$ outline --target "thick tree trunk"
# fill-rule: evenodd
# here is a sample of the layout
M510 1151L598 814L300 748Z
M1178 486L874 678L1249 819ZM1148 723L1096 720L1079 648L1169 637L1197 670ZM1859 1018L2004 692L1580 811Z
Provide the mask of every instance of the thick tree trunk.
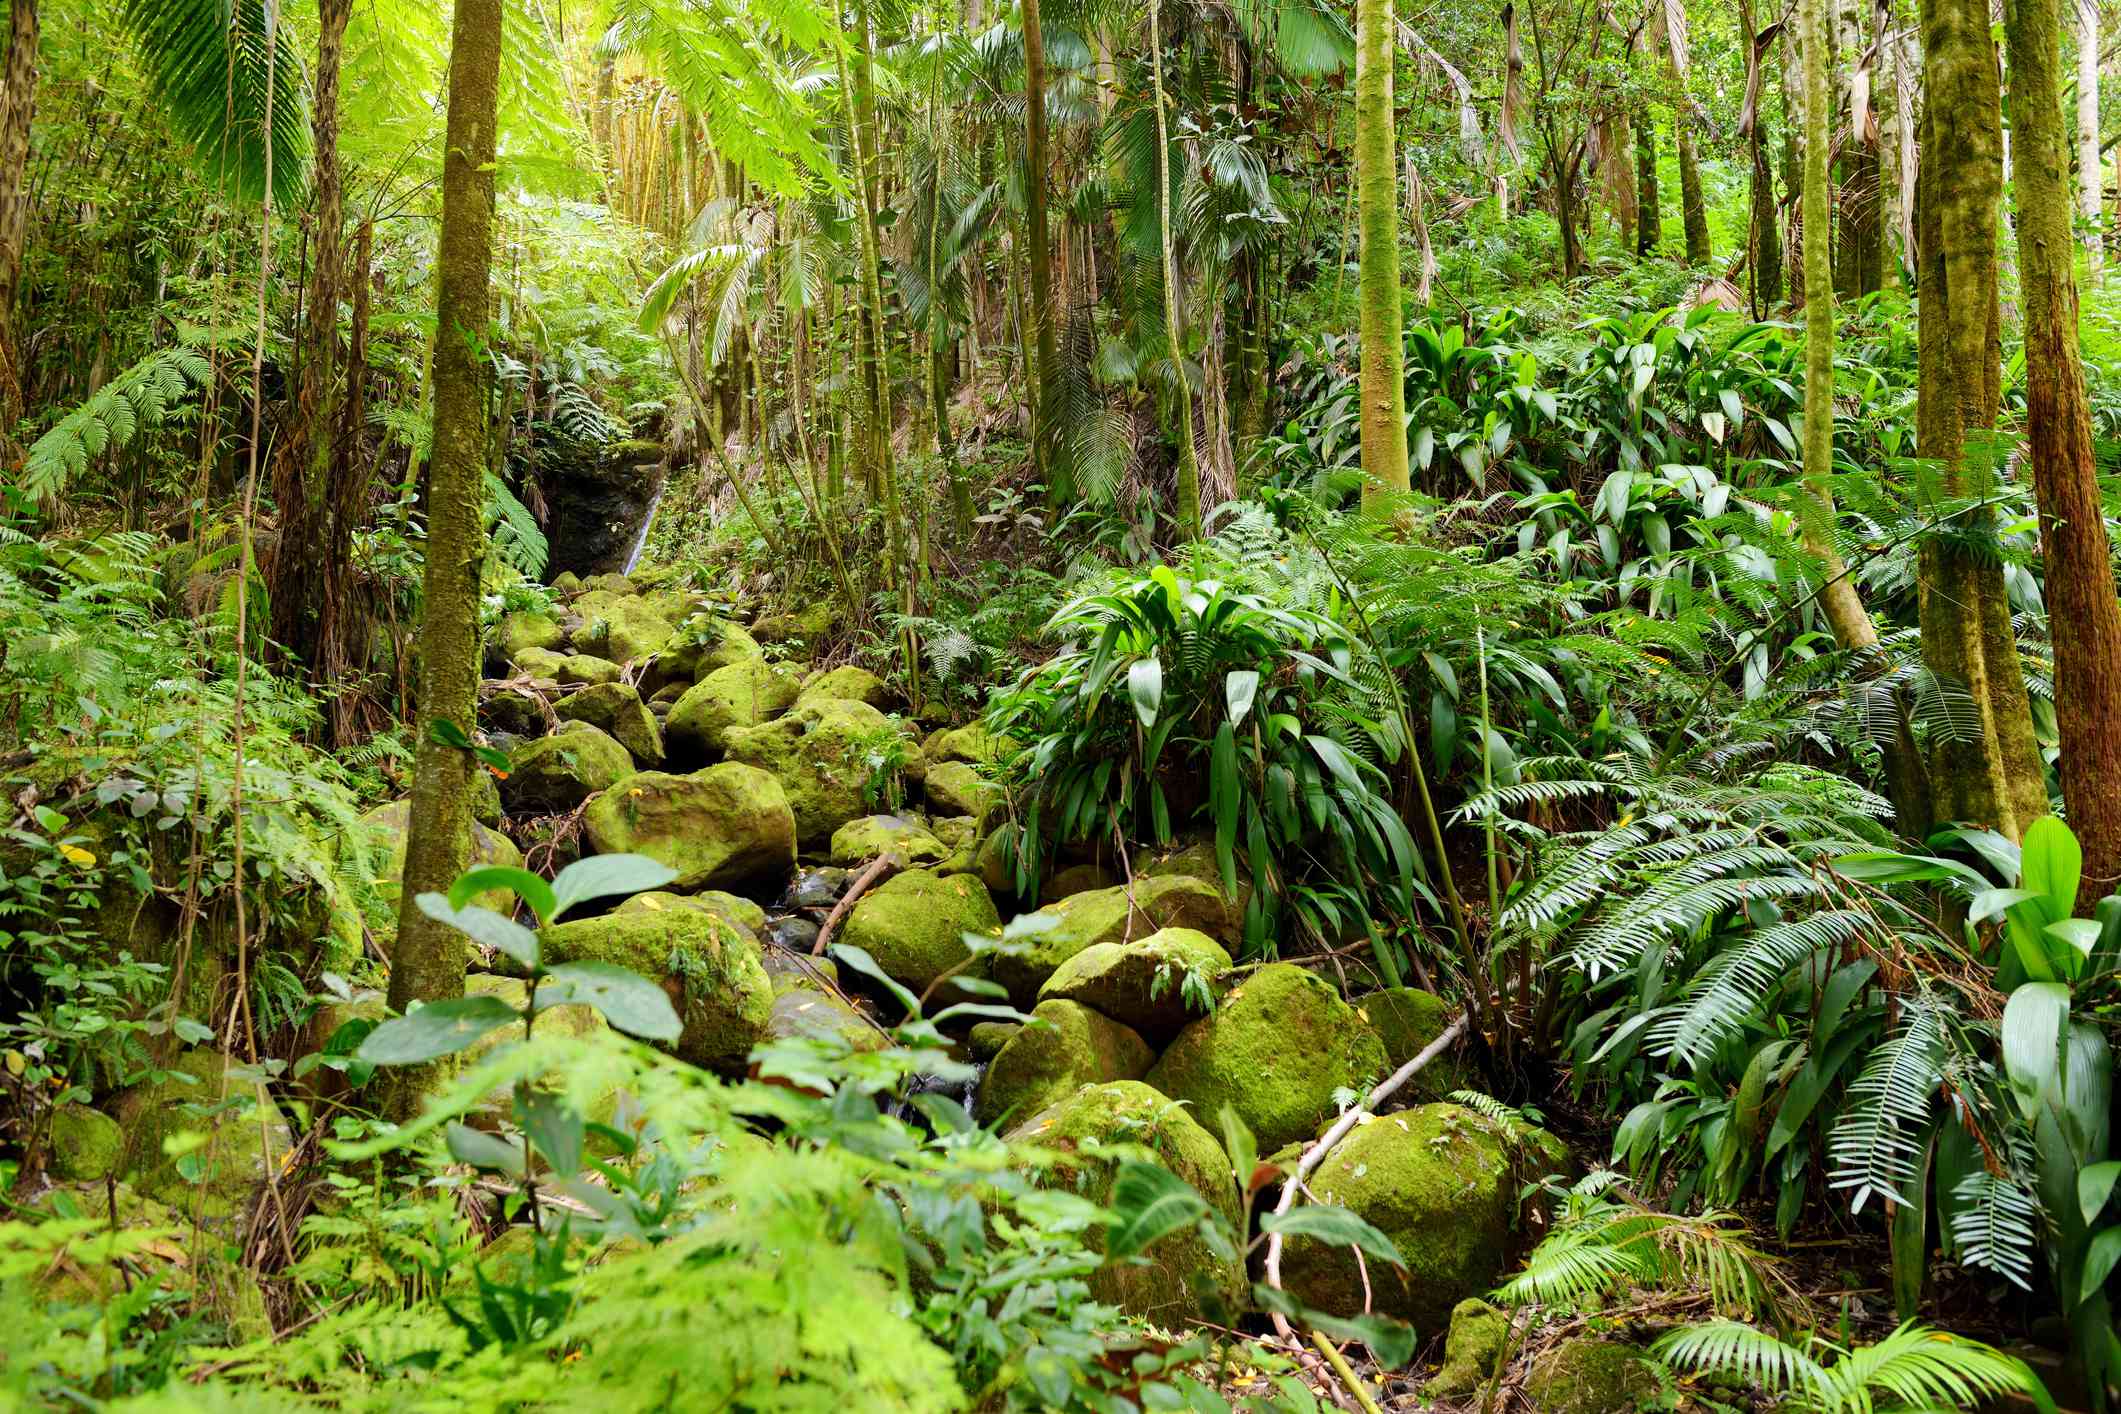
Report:
M274 466L273 489L279 532L269 579L273 638L288 651L308 658L312 674L321 678L325 658L320 637L328 582L345 571L330 558L338 540L331 523L334 506L332 471L338 425L338 315L343 257L342 181L338 155L340 77L344 38L353 0L320 0L318 54L313 97L314 260L306 296L301 379L293 432L283 443Z
M2083 848L2088 887L2079 894L2088 903L2113 890L2121 874L2121 616L2100 497L2079 344L2077 293L2074 280L2069 148L2060 110L2060 5L2065 0L2014 0L2007 13L2011 111L2016 134L2012 177L2025 318L2026 434L2047 566L2046 591L2055 656L2055 705L2061 741L2059 773L2069 820Z
M1361 443L1364 508L1372 511L1411 489L1406 431L1393 76L1396 49L1392 0L1358 0L1355 163L1359 210ZM1567 249L1570 214L1565 200L1558 203Z
M1648 257L1655 252L1662 239L1661 203L1657 167L1657 136L1653 112L1646 109L1638 115L1634 130L1638 218L1636 252L1639 257Z
M1034 347L1033 392L1038 408L1035 419L1034 458L1047 484L1049 499L1057 504L1074 498L1073 472L1054 434L1058 365L1056 312L1053 303L1047 208L1048 156L1046 97L1047 78L1039 0L1024 0L1021 7L1026 93L1024 179L1031 335L1029 342Z
M1693 117L1684 97L1675 105L1674 121L1681 187L1683 225L1688 263L1694 266L1705 266L1712 258L1704 197L1699 169Z
M10 44L4 71L4 91L0 91L0 457L11 471L20 459L14 431L24 412L25 372L17 320L21 272L26 246L30 194L27 182L27 161L38 74L39 18L37 0L10 0Z
M495 135L503 14L503 0L456 0L449 77L438 265L438 299L433 384L433 450L429 481L423 612L418 637L420 681L416 762L397 941L393 953L388 997L392 1008L460 994L467 955L464 937L418 910L420 893L447 890L471 854L470 782L477 763L469 752L436 740L443 723L468 732L474 723L480 664L478 620L486 434L483 390L493 239Z
M1601 168L1611 174L1606 184L1615 222L1616 242L1623 251L1635 249L1638 241L1639 195L1634 163L1631 159L1635 145L1628 113L1624 108L1616 111L1608 123L1608 150L1601 160Z
M2100 119L2100 0L2075 0L2077 31L2077 81L2076 126L2078 171L2078 214L2087 225L2086 249L2088 274L2096 280L2103 263L2104 243L2100 230L2102 173L2099 151Z
M2000 396L2000 310L1996 237L2003 166L1998 69L1986 0L1922 0L1926 100L1917 198L1917 243L1920 255L1918 454L1939 464L1942 495L1954 498L1982 497L1992 485L1997 457L1992 437ZM1935 820L1986 825L2014 839L2046 809L2045 786L1999 560L1967 543L1992 529L1993 515L1979 509L1964 512L1951 535L1932 535L1920 548L1919 590L1922 657L1938 679L1970 694L1980 729L1973 734L1936 733L1929 766Z
M1156 114L1158 213L1160 241L1160 275L1163 292L1167 357L1170 366L1171 390L1180 417L1175 516L1181 530L1190 540L1202 538L1202 518L1199 469L1191 392L1181 343L1182 320L1171 213L1171 182L1168 127L1164 86L1160 0L1149 0L1152 88Z

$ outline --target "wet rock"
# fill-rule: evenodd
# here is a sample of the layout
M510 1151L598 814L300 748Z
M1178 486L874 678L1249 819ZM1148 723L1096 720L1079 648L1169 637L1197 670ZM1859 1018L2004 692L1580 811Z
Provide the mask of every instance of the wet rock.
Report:
M830 855L835 864L849 867L862 865L888 853L908 864L936 864L949 856L944 844L915 820L900 815L872 815L851 821L837 829L832 836Z
M819 923L797 915L783 915L770 920L764 932L765 940L777 947L792 952L808 954L821 931Z
M603 731L585 722L570 722L553 735L539 739L512 753L510 774L500 785L503 800L511 813L548 813L571 811L597 792L603 791L635 771L634 761L623 745Z
M966 1049L974 1060L981 1063L991 1062L1004 1046L1023 1029L1020 1023L997 1021L985 1021L974 1024L966 1038Z
M825 867L804 869L795 875L781 899L780 906L785 909L803 909L828 910L839 901L851 883L853 873L846 868Z
M972 956L962 939L965 933L995 934L1001 923L990 896L978 880L968 875L939 876L925 869L910 869L895 875L862 897L849 914L837 940L864 948L893 979L918 993ZM978 975L977 969L964 969L958 975Z
M979 820L1002 802L1001 787L981 776L978 768L962 762L929 764L923 786L929 806L934 813L945 816L970 816Z
M804 987L794 987L780 992L775 998L768 1026L768 1040L801 1038L842 1043L857 1051L883 1050L890 1040L875 1023L835 994Z
M1124 1080L1139 1080L1147 1071L1155 1056L1147 1042L1131 1028L1071 1001L1041 1001L1031 1017L995 1054L979 1083L974 1105L974 1117L987 1126L1032 1114L1066 1098L1085 1085Z
M888 744L896 729L892 721L874 708L857 701L830 699L800 701L786 715L754 727L730 729L724 737L727 758L766 770L780 780L795 816L800 845L807 849L823 848L841 825L872 812L871 794L877 773L872 757Z
M768 773L737 763L724 763L684 776L647 770L624 778L597 796L584 813L584 829L596 853L642 853L677 871L675 892L776 882L793 866L795 855L794 817L778 782Z
M609 444L591 454L540 456L540 479L549 512L546 527L554 591L573 594L582 588L581 576L623 571L663 484L665 449L660 441L628 440Z

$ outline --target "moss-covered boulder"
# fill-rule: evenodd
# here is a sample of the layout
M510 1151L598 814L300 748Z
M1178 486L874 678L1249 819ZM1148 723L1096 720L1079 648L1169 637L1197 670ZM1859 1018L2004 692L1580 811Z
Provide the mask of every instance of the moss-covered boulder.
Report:
M928 765L923 786L930 809L937 815L983 818L1002 801L1001 787L983 776L978 768L967 763L954 761Z
M1030 937L1028 949L1018 955L996 958L993 976L1008 988L1012 1001L1023 1008L1033 1005L1043 984L1061 964L1094 944L1142 939L1164 928L1181 927L1199 931L1228 947L1235 944L1241 933L1241 915L1231 909L1214 886L1187 876L1137 880L1131 885L1076 894L1039 910L1040 916L1054 920L1053 926Z
M620 681L585 688L559 698L554 705L555 714L563 721L587 722L609 735L626 749L637 765L648 767L661 766L664 754L661 730L635 687Z
M960 727L940 730L932 735L924 745L925 752L931 762L958 762L983 766L995 765L1013 755L1019 746L1010 738L989 732L983 724L973 723Z
M229 1074L235 1063L220 1052L199 1048L181 1052L167 1064L168 1078L158 1083L144 1082L118 1094L110 1106L127 1141L128 1178L143 1196L166 1204L203 1225L223 1229L241 1218L255 1187L285 1163L294 1136L261 1080ZM167 1142L181 1135L197 1136L204 1142L176 1145L183 1152L170 1155Z
M871 815L848 822L833 833L829 855L835 865L850 867L867 863L888 853L908 864L919 865L941 863L950 853L943 842L917 821L900 815Z
M594 686L621 681L623 670L618 664L590 654L577 653L566 656L558 666L554 679L562 686Z
M1511 1322L1507 1313L1476 1297L1465 1298L1451 1312L1443 1365L1422 1391L1431 1401L1463 1399L1484 1387L1494 1377L1502 1358Z
M503 810L498 781L494 774L483 766L472 774L470 789L472 817L478 824L491 828L498 828L501 822Z
M1323 1120L1335 1113L1334 1091L1363 1088L1383 1076L1383 1046L1361 1018L1329 984L1295 964L1280 963L1261 968L1230 990L1213 1013L1186 1026L1148 1075L1148 1082L1169 1096L1189 1102L1200 1116L1217 1117L1228 1103L1255 1133L1262 1152L1312 1134Z
M1041 1181L1101 1203L1109 1200L1118 1160L1109 1149L1089 1154L1091 1146L1136 1145L1135 1157L1156 1161L1195 1188L1234 1228L1240 1213L1236 1185L1219 1143L1184 1110L1139 1081L1122 1081L1084 1087L1017 1125L1005 1137L1013 1145L1030 1145L1060 1156ZM1088 1280L1094 1295L1140 1317L1173 1327L1214 1314L1209 1305L1234 1306L1246 1288L1243 1264L1217 1256L1190 1226L1151 1244L1142 1264L1115 1264L1092 1273ZM1094 1227L1087 1236L1093 1250L1103 1250L1104 1233ZM1200 1300L1201 1287L1212 1296L1211 1303Z
M1403 1270L1370 1261L1367 1281L1376 1310L1410 1321L1424 1338L1442 1329L1456 1303L1490 1290L1505 1269L1519 1187L1513 1156L1516 1146L1545 1140L1537 1131L1514 1129L1456 1105L1438 1103L1379 1117L1354 1129L1314 1172L1308 1188L1318 1202L1341 1204L1386 1233L1406 1261ZM1346 1248L1293 1238L1285 1248L1283 1272L1286 1287L1307 1305L1350 1316L1364 1309L1364 1276Z
M1605 1414L1643 1409L1659 1394L1663 1384L1656 1368L1640 1349L1619 1341L1582 1336L1561 1341L1535 1357L1522 1388L1528 1406L1542 1414Z
M591 796L633 773L636 767L626 748L605 732L585 722L571 722L551 736L541 738L511 752L510 772L500 785L502 799L511 813L545 814L574 810Z
M549 586L555 594L564 598L570 598L581 593L585 587L580 575L573 570L565 571L554 577Z
M806 1039L841 1043L855 1051L875 1051L891 1044L885 1031L842 998L814 987L798 986L778 989L767 1028L768 1040Z
M90 1219L126 1232L164 1230L168 1239L135 1249L122 1261L103 1261L101 1244L91 1241L75 1242L62 1259L39 1267L33 1279L38 1304L84 1307L102 1306L141 1290L152 1290L161 1298L186 1300L189 1314L228 1328L233 1343L269 1340L275 1334L260 1284L252 1270L228 1260L226 1243L196 1241L184 1214L135 1190L130 1184L101 1181L60 1183L38 1194L28 1205L33 1211L71 1219Z
M1093 1010L1069 1001L1041 1001L1030 1021L1000 1048L981 1078L974 1102L974 1116L984 1125L1035 1113L1068 1097L1084 1085L1142 1078L1154 1059L1154 1051L1136 1031Z
M638 596L614 594L605 590L591 590L573 605L584 621L571 636L576 650L620 664L648 658L666 648L678 631L656 605Z
M1070 865L1055 871L1042 882L1039 888L1039 902L1043 907L1077 895L1120 886L1124 881L1100 864L1090 862Z
M869 796L876 771L871 758L889 744L897 728L882 712L857 700L825 699L799 702L785 715L753 727L732 729L725 734L726 758L768 771L780 781L795 816L800 844L805 848L823 848L840 825L873 812Z
M540 1009L535 1025L540 1033L559 1034L585 1039L611 1029L600 1012L591 1005L568 1005ZM491 1030L446 1064L435 1067L435 1091L445 1091L462 1068L481 1063L502 1047L520 1039L521 1027L510 1025ZM523 979L476 972L465 979L465 994L493 996L519 1012L525 1004L527 984ZM513 1086L505 1084L494 1087L477 1101L471 1122L482 1129L513 1121ZM612 1124L618 1108L616 1090L600 1096L591 1104L587 1118L596 1123Z
M818 674L805 683L798 698L799 703L833 700L860 702L880 710L891 703L893 695L890 689L877 675L856 665L845 665Z
M1385 1049L1388 1069L1394 1071L1432 1044L1449 1023L1449 1006L1433 993L1413 988L1390 988L1359 998L1356 1008L1378 1036ZM1402 1097L1412 1100L1446 1099L1452 1092L1470 1087L1464 1064L1448 1053L1431 1060L1409 1083Z
M990 895L977 879L969 875L940 876L926 869L910 869L896 875L861 898L848 915L838 940L865 949L893 979L918 993L972 956L962 939L965 932L995 934L1001 923Z
M763 651L759 644L745 628L731 619L718 615L702 615L687 622L682 635L682 645L676 650L687 657L694 679L702 679L727 666L762 657Z
M994 1020L978 1022L971 1027L966 1038L966 1048L973 1060L983 1063L991 1062L1000 1052L1023 1028L1019 1023Z
M53 1179L63 1182L98 1181L120 1173L125 1159L125 1138L117 1122L100 1111L83 1104L65 1104L51 1111L45 1169Z
M753 727L777 717L794 704L798 688L797 675L788 667L754 656L717 668L702 677L679 697L664 725L668 749L676 759L705 761L716 758L725 750L730 730Z
M495 628L494 647L503 658L519 661L519 655L526 649L557 650L563 645L566 636L555 616L540 612L523 611L505 614Z
M407 798L381 805L362 816L370 848L369 861L374 870L377 892L394 920L400 901L409 832L411 801ZM523 865L521 852L507 836L475 820L472 830L472 864L514 868ZM494 890L474 898L474 903L506 913L514 909L514 895L506 890ZM343 911L334 909L334 919Z
M761 643L798 643L813 645L828 635L836 622L841 609L833 600L820 597L799 608L761 616L751 625L751 633Z
M1218 979L1233 966L1228 952L1211 937L1189 928L1166 928L1135 943L1097 943L1063 962L1039 991L1041 1001L1059 998L1086 1005L1156 1041L1168 1039L1198 1016L1212 1010Z
M778 782L766 772L739 763L724 763L685 776L647 770L622 779L593 799L584 814L584 829L596 853L639 853L661 862L679 873L671 888L679 892L777 882L793 866L796 846L794 817Z
M632 579L620 572L607 572L589 575L583 582L583 589L592 592L599 592L622 597L636 595L639 591Z
M541 950L546 963L585 961L613 963L662 982L682 1020L684 1029L673 1050L682 1060L726 1073L740 1072L751 1049L766 1037L774 999L756 939L747 931L703 910L670 909L616 913L555 924L541 933Z
M978 835L978 821L968 816L930 816L928 828L937 840L954 856L961 852L968 854L976 843Z
M654 891L633 895L617 906L614 912L658 912L674 909L681 909L709 913L753 935L761 934L767 923L765 910L752 900L722 890L707 890L695 895L682 895L670 892Z
M1223 881L1212 840L1199 839L1136 862L1136 875L1154 878L1187 877L1203 881L1221 891ZM1245 872L1240 869L1235 893L1226 896L1235 915L1241 919L1250 900L1251 886Z

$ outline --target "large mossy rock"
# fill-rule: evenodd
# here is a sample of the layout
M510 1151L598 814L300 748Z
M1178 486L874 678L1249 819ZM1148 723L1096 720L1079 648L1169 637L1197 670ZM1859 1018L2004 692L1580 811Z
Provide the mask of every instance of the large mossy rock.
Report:
M674 909L617 913L555 924L541 933L541 953L546 963L588 961L618 964L663 984L683 1022L683 1031L673 1050L682 1060L729 1074L741 1071L750 1050L767 1036L774 998L756 939L748 932L705 910Z
M977 878L969 875L940 876L925 869L910 869L896 875L861 898L848 915L838 940L865 949L891 978L919 993L972 955L963 940L963 933L995 934L1001 923L991 897Z
M523 611L505 614L496 627L493 643L495 649L504 659L515 660L525 649L558 650L565 641L566 636L557 619L546 613Z
M715 614L697 615L687 621L668 653L671 668L680 669L696 680L701 680L726 667L763 657L763 649L744 627L729 618Z
M1449 1005L1435 994L1415 988L1392 988L1360 997L1356 1007L1384 1044L1388 1070L1395 1070L1423 1051L1441 1035L1449 1022ZM1403 1093L1405 1100L1433 1100L1447 1098L1452 1092L1471 1087L1464 1065L1446 1053L1430 1061L1414 1076Z
M566 723L559 732L530 742L512 752L509 774L501 783L501 796L510 813L543 814L572 811L591 796L631 774L637 768L626 748L605 732L585 722Z
M844 1045L852 1051L876 1051L886 1048L891 1040L880 1027L840 997L810 986L790 986L777 989L768 1026L768 1040L805 1039Z
M1158 1162L1196 1189L1235 1228L1240 1215L1236 1185L1218 1141L1181 1108L1139 1081L1121 1081L1082 1088L1019 1124L1005 1136L1010 1144L1035 1146L1062 1156L1041 1180L1101 1204L1109 1200L1118 1162L1109 1152L1086 1153L1092 1145L1139 1145L1138 1157ZM1092 1294L1136 1316L1175 1327L1213 1314L1199 1298L1195 1284L1206 1287L1217 1301L1234 1308L1246 1287L1243 1263L1219 1257L1189 1225L1149 1246L1144 1264L1116 1264L1099 1269L1088 1278ZM1104 1233L1094 1226L1086 1237L1093 1250L1103 1251Z
M764 932L767 920L765 910L753 901L725 891L707 890L695 895L682 895L670 892L654 891L633 895L612 910L618 913L653 913L676 909L703 912L717 917L754 936Z
M1093 945L1142 939L1165 928L1191 928L1227 946L1234 945L1241 933L1241 915L1230 907L1213 885L1191 877L1175 876L1155 879L1137 878L1131 887L1121 886L1076 894L1039 910L1040 916L1054 920L1053 926L1030 937L1028 949L1016 956L997 957L993 975L1009 989L1011 1000L1021 1007L1033 1006L1042 986L1061 964Z
M1063 999L1085 1005L1157 1041L1168 1039L1201 1014L1192 1009L1192 999L1204 991L1211 999L1218 989L1216 980L1233 965L1225 948L1205 934L1189 928L1165 928L1135 943L1097 943L1063 962L1040 989L1040 1000ZM1200 1011L1212 1009L1212 1001Z
M573 606L584 622L572 634L572 645L579 651L617 663L629 663L662 652L678 632L660 608L644 598L598 589L584 594Z
M795 819L779 783L769 774L750 766L727 762L686 775L649 771L625 777L597 796L584 813L584 829L596 853L640 853L667 865L679 875L670 887L680 892L778 882L795 864Z
M111 1107L126 1140L128 1176L139 1194L165 1204L206 1226L230 1230L242 1217L255 1187L284 1166L295 1137L263 1083L227 1074L233 1063L224 1054L201 1048L180 1052L166 1067L170 1077L159 1083L143 1083L118 1094ZM205 1136L205 1142L175 1157L166 1152L166 1141L185 1133Z
M1377 1037L1331 985L1293 963L1276 963L1260 969L1229 991L1212 1014L1186 1026L1147 1077L1161 1092L1191 1104L1196 1114L1217 1117L1227 1103L1253 1131L1263 1153L1311 1135L1335 1110L1333 1097L1336 1090L1366 1088L1384 1073L1384 1050Z
M983 724L973 723L960 727L941 730L933 734L924 745L924 750L931 762L960 762L978 766L995 765L1007 759L1018 750L1018 744L1010 738L990 733Z
M1494 1376L1500 1364L1510 1328L1509 1314L1476 1297L1468 1297L1451 1310L1443 1365L1423 1389L1423 1395L1431 1401L1466 1398L1486 1385Z
M974 1116L987 1126L1038 1112L1068 1097L1084 1085L1142 1078L1154 1059L1154 1052L1138 1032L1091 1009L1067 1000L1042 1001L1027 1022L996 1054L982 1077L975 1096Z
M62 1182L99 1181L120 1174L125 1160L125 1137L117 1121L85 1104L64 1104L51 1111L46 1164L50 1177Z
M393 921L399 906L408 843L411 800L403 799L377 807L360 818L368 832L377 891ZM475 821L472 826L472 866L521 867L524 859L516 846L508 837ZM494 890L478 896L472 902L504 913L513 912L514 895L506 890Z
M794 704L798 688L796 673L787 667L753 655L707 673L679 697L664 726L668 749L679 761L707 761L718 757L725 751L730 730L753 727L777 717Z
M865 864L888 853L910 865L925 865L941 863L950 856L944 843L916 820L897 815L872 815L848 822L833 833L830 848L832 864L849 867Z
M664 755L662 732L634 686L618 681L581 689L558 699L553 708L560 720L586 722L609 735L626 749L636 764L645 767L661 766Z
M946 816L968 816L981 820L1002 801L1001 787L983 776L977 767L961 761L928 765L923 786L931 810L936 814Z
M1522 1386L1528 1406L1542 1414L1610 1414L1647 1408L1663 1387L1656 1368L1640 1349L1619 1341L1582 1336L1561 1341L1535 1358Z
M860 702L881 710L890 704L892 697L890 689L877 675L857 666L845 665L816 675L802 687L797 703L808 703L832 700Z
M767 770L780 781L795 816L799 841L803 848L823 848L841 825L872 812L867 795L873 775L869 755L896 730L889 717L860 701L827 699L799 702L786 715L753 727L732 729L724 735L727 759Z
M1354 1129L1313 1173L1308 1190L1317 1202L1343 1205L1378 1228L1395 1244L1407 1266L1400 1270L1372 1260L1368 1265L1368 1287L1376 1310L1410 1321L1424 1339L1443 1329L1455 1304L1490 1290L1505 1269L1520 1185L1514 1156L1521 1145L1545 1156L1554 1142L1536 1129L1509 1126L1459 1106L1439 1103L1382 1116ZM1353 1315L1365 1308L1365 1278L1347 1248L1293 1238L1284 1249L1283 1276L1288 1290L1307 1304L1336 1314Z

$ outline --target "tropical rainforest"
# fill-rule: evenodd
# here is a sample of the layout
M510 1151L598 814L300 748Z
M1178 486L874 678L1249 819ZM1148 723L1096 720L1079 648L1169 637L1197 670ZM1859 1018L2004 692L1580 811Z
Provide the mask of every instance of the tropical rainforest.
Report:
M2084 0L7 0L0 127L0 1408L193 1411L1472 1412L2111 1410L2121 1401L2121 1165L2113 1046L2121 1029L2121 9Z

